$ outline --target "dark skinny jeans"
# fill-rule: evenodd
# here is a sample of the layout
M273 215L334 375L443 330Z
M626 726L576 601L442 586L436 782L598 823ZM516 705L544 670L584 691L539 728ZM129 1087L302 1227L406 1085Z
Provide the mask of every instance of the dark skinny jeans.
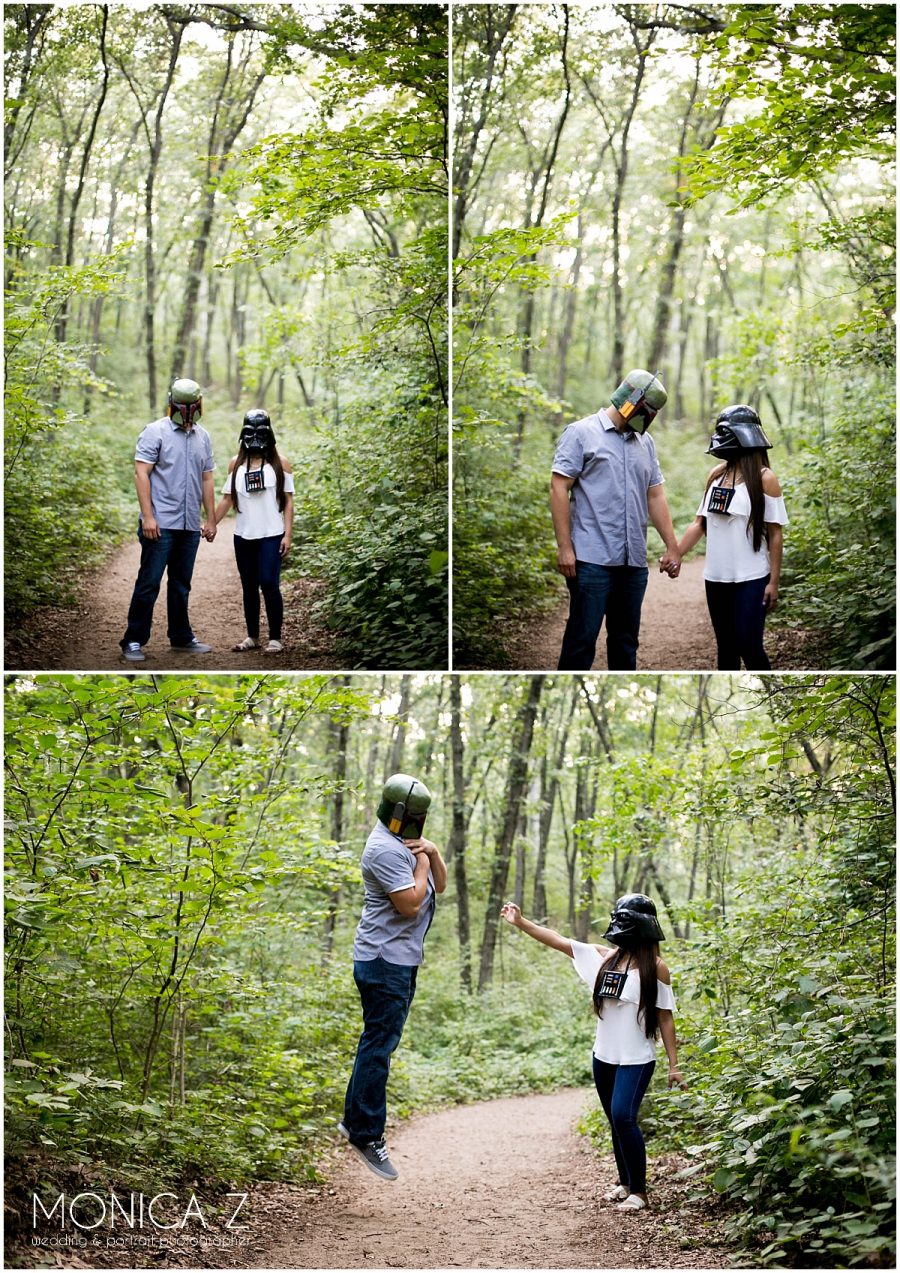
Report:
M353 961L354 978L360 995L364 1024L345 1098L343 1122L352 1144L362 1145L384 1137L387 1103L386 1097L391 1057L399 1044L416 989L418 966L398 965L378 957L371 960Z
M248 539L234 535L234 551L241 580L245 621L248 635L255 639L259 639L260 625L260 590L264 599L270 639L280 641L283 621L283 603L280 587L280 575L281 563L280 546L284 536L281 534L257 539Z
M706 592L709 612L717 643L717 670L740 671L742 662L748 671L768 671L772 667L763 647L763 635L766 612L763 606L764 592L771 576L735 583L706 581Z
M600 1101L611 1127L613 1147L619 1174L619 1182L628 1188L630 1193L646 1194L646 1151L643 1136L637 1121L638 1110L648 1086L656 1064L655 1060L643 1064L619 1065L602 1062L593 1056L593 1075Z

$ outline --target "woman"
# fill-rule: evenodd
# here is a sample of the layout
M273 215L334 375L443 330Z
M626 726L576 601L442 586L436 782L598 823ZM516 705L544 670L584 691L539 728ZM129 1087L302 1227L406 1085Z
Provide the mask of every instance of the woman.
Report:
M780 485L768 464L769 443L755 409L739 404L728 407L719 415L708 452L724 461L711 471L697 515L677 546L682 557L707 534L707 550L704 573L708 606L717 644L717 669L739 671L742 660L747 670L770 670L771 665L763 646L765 615L777 605L783 549L782 526L788 522Z
M661 1034L669 1062L669 1085L686 1086L678 1066L673 1013L675 1005L668 969L660 957L658 942L664 939L652 900L642 894L628 894L617 900L605 938L614 945L610 948L577 942L525 919L516 903L506 903L500 912L507 921L536 940L572 958L577 975L591 987L594 1010L598 1018L593 1053L593 1076L600 1100L610 1126L619 1179L604 1196L607 1201L617 1201L620 1212L646 1209L646 1150L636 1115L655 1067L657 1033Z
M269 639L264 652L274 654L282 652L283 602L280 589L280 568L291 546L294 483L290 464L278 453L269 414L256 408L245 415L239 441L239 453L230 463L222 497L215 514L217 524L233 506L237 513L234 541L235 556L241 580L247 636L232 648L236 653L258 648L260 628L260 590L265 602Z

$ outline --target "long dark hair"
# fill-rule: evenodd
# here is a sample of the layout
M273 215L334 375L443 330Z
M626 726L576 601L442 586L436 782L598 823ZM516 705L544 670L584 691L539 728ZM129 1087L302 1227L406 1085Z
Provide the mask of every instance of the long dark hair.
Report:
M279 511L283 513L285 504L284 477L282 462L275 443L271 441L263 457L263 464L267 463L271 465L276 475L276 500ZM242 464L249 464L249 454L242 441L231 474L231 489L230 493L233 500L235 511L239 511L238 497L236 485L236 474Z
M707 491L714 481L727 477L730 470L733 475L739 473L747 488L751 504L751 512L748 527L748 536L752 533L753 550L758 553L765 535L765 501L762 478L763 470L768 467L768 452L764 450L752 450L741 454L724 462L724 468L716 468L709 476L706 486Z
M638 1020L642 1020L647 1038L655 1039L658 1034L657 991L657 979L656 964L659 957L659 943L638 946L627 951L615 947L600 967L592 994L593 1006L596 1015L601 1018L604 999L599 993L601 979L605 972L614 970L619 962L627 962L628 956L639 971L641 987Z

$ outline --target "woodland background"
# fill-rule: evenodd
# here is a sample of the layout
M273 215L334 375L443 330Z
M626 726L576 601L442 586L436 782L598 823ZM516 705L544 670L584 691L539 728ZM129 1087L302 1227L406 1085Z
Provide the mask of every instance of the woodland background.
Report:
M345 666L440 667L446 664L447 476L446 472L447 24L445 7L433 5L158 4L153 6L5 4L6 81L4 230L6 255L5 469L7 629L12 631L39 605L70 600L85 566L98 563L137 523L132 475L135 438L145 423L162 416L172 376L192 375L205 389L204 424L213 436L221 486L246 410L264 405L297 476L295 549L288 569L326 578L325 617L342 635Z
M895 1104L895 829L894 680L883 676L456 677L265 677L10 677L6 695L6 1123L11 1232L33 1182L76 1177L127 1191L168 1181L314 1180L334 1136L360 1023L349 955L362 897L358 861L385 775L400 768L421 775L435 794L426 829L448 858L450 886L439 902L415 1005L391 1073L391 1117L448 1103L590 1082L591 1009L569 966L498 920L507 897L566 933L599 940L615 897L638 888L657 899L679 1008L677 1026L688 1092L668 1092L658 1076L641 1113L652 1157L677 1148L699 1197L717 1195L742 1264L893 1267ZM586 1129L609 1152L600 1111Z
M895 13L887 5L537 5L454 5L455 132L453 186L455 282L454 351L454 610L456 667L504 666L496 635L511 618L534 624L541 609L564 598L546 497L555 442L566 424L598 409L631 366L660 370L670 401L652 427L678 532L693 519L711 462L704 453L716 414L727 404L746 400L761 412L789 512L781 604L771 621L816 633L815 667L893 667L895 589L894 310Z

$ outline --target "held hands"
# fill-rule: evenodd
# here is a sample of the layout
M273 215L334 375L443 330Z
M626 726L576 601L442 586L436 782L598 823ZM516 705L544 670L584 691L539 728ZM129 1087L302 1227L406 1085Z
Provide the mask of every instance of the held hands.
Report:
M557 554L557 567L559 571L564 577L571 578L575 578L576 574L576 558L574 550L570 547L566 548L559 548Z
M677 1086L684 1090L687 1090L687 1085L679 1068L677 1067L670 1067L668 1077L668 1087L671 1088Z
M215 539L217 531L217 525L215 517L211 517L201 528L201 536L211 543Z
M763 609L768 613L776 608L779 594L779 590L777 585L770 583L765 588L763 599Z
M681 567L681 557L677 550L671 549L667 549L665 553L659 558L659 573L667 573L670 578L674 579L678 577Z

